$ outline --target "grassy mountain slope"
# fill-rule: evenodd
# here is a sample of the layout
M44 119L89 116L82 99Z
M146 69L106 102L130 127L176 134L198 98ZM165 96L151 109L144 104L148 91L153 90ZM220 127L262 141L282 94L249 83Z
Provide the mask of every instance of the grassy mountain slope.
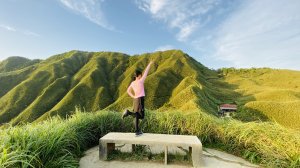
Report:
M254 69L223 69L224 80L228 83L239 87L234 90L242 95L237 101L245 107L241 112L244 116L248 114L244 114L252 111L256 111L265 115L270 119L290 128L295 128L300 129L300 71L283 70L279 70L264 68L258 69L252 68Z
M158 109L162 111L166 109L179 109L188 110L199 108L208 113L215 113L217 100L213 95L207 100L207 95L214 91L216 95L219 89L215 90L210 82L205 79L210 78L217 78L217 73L205 67L183 52L178 50L171 50L169 51L131 56L122 53L106 52L86 52L74 51L54 56L37 64L8 73L2 73L0 80L7 83L15 77L19 77L9 89L1 88L3 94L0 98L0 123L11 122L15 124L21 122L31 122L37 120L43 120L50 116L57 115L65 116L72 113L76 106L87 111L96 111L102 109L106 109L120 111L126 108L131 108L131 98L127 95L126 90L132 79L133 72L138 68L143 70L152 58L155 62L151 69L145 85L147 94L146 105L147 109Z
M266 68L254 69L241 69L225 68L217 71L211 70L196 61L191 57L179 50L169 51L130 56L125 54L113 52L90 52L72 51L54 56L42 61L27 63L31 61L21 58L19 63L9 63L12 59L5 60L0 63L0 119L0 125L7 122L14 124L25 122L34 122L26 125L13 127L6 125L7 129L0 127L0 167L77 167L79 158L84 150L98 143L99 137L111 131L133 131L131 118L121 119L121 114L111 111L120 111L126 108L131 108L132 100L126 93L127 86L130 84L132 75L135 69L144 69L150 60L155 60L145 84L147 115L141 126L146 132L191 135L198 136L205 147L214 147L245 158L251 162L258 163L265 167L299 167L300 163L299 134L300 126L299 122L300 112L300 71L278 70ZM222 103L236 103L239 109L233 119L216 118L217 105ZM53 118L44 122L37 122L58 114L61 118ZM65 120L61 119L73 114Z
M31 60L23 57L13 56L14 57L10 57L5 60L1 62L0 63L0 73L3 72L8 72L24 68L37 63L41 61L39 60Z
M55 115L65 116L73 113L76 107L86 111L108 110L121 111L126 108L131 108L132 102L131 98L127 95L126 90L132 79L132 75L135 69L144 69L150 60L154 61L146 81L145 86L147 96L145 101L147 109L162 111L178 109L185 111L196 109L206 113L216 115L218 103L237 103L240 111L233 117L242 121L271 120L292 128L300 128L299 120L300 82L300 71L276 70L266 68L260 69L238 69L226 68L219 71L210 70L180 50L171 50L162 52L149 53L131 56L122 53L110 52L92 52L72 51L54 56L47 59L27 66L14 65L20 69L7 72L0 72L0 124L10 122L14 124L25 122L40 121Z

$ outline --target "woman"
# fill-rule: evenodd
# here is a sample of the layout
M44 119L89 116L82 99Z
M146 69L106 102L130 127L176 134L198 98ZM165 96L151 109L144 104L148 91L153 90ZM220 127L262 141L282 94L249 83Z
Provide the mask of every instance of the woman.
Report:
M145 112L144 111L144 99L145 95L144 86L144 82L146 78L149 71L150 67L153 62L151 60L150 62L142 75L142 72L138 70L135 71L134 77L134 81L132 82L131 83L127 90L127 92L133 99L133 112L130 112L130 111L126 109L122 116L123 119L129 115L135 117L135 132L136 136L142 135L143 133L139 128L139 119L144 119ZM133 94L132 92L133 89Z

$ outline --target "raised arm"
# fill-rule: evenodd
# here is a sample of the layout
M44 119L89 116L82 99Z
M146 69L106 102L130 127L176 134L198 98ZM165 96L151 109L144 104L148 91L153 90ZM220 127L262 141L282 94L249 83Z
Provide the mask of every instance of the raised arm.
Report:
M132 85L132 83L131 83L127 90L127 94L128 93L130 97L134 98L134 96L131 91Z
M147 66L145 70L141 79L143 82L144 82L146 78L149 71L150 67L153 62L151 60L150 62Z

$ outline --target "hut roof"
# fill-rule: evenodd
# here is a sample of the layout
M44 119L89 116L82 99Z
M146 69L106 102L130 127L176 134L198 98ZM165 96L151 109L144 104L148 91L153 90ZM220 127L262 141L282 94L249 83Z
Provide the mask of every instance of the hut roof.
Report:
M220 104L220 109L223 110L224 109L233 110L237 110L237 105L233 104L222 104L221 106Z

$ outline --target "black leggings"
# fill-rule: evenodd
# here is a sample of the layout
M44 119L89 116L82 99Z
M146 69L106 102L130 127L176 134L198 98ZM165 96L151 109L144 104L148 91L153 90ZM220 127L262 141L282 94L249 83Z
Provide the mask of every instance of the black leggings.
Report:
M140 98L140 107L141 105L140 110L141 108L140 112L129 112L128 114L134 117L135 117L135 132L139 132L140 131L139 124L139 119L144 119L145 114L144 105L144 97L140 97L139 100ZM135 107L134 108L135 110Z

